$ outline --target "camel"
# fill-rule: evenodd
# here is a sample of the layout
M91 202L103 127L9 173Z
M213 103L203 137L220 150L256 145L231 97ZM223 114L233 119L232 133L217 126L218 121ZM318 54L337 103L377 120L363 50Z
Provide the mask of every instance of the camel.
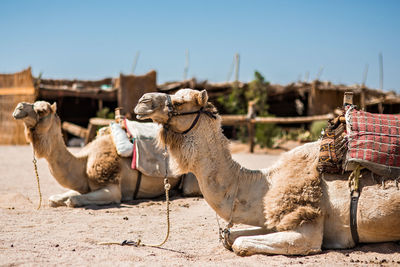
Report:
M24 122L26 138L33 146L36 156L47 160L51 173L60 185L69 189L66 193L52 195L49 199L49 205L53 207L61 206L78 207L88 205L103 205L132 200L135 194L137 198L152 198L162 195L164 191L163 177L151 177L143 174L138 191L136 188L139 175L139 171L131 169L130 159L118 156L110 134L104 134L98 137L74 155L66 148L62 135L60 118L56 114L56 103L52 104L44 101L38 101L34 103L19 103L13 114L14 118ZM169 178L172 188L178 184L180 178Z
M228 141L221 131L221 119L213 105L208 102L208 95L206 91L198 91L190 89L182 89L171 95L160 93L148 93L143 95L134 109L138 119L150 119L164 126L160 131L158 139L160 146L166 144L170 154L177 162L180 172L193 172L197 178L205 200L217 214L229 223L225 233L225 246L239 255L266 254L303 255L318 253L323 249L341 249L354 247L356 244L351 235L349 215L350 195L348 184L348 175L324 174L320 175L316 168L321 141L305 144L283 154L278 161L269 168L258 170L250 170L241 166L232 159L228 146ZM358 204L357 227L360 242L383 242L400 240L400 191L395 185L394 181L386 182L384 189L372 179L371 173L363 172L360 182L361 193ZM243 224L253 226L247 229L228 230L234 224Z

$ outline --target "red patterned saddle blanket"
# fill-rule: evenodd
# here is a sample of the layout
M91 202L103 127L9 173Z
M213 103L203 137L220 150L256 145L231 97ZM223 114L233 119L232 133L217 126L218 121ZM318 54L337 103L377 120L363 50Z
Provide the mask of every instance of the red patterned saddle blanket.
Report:
M356 110L355 108L351 108L346 112L347 144L347 150L345 162L344 162L346 170L353 170L354 164L358 164L369 169L373 172L379 175L392 178L396 178L400 176L400 115L376 114Z

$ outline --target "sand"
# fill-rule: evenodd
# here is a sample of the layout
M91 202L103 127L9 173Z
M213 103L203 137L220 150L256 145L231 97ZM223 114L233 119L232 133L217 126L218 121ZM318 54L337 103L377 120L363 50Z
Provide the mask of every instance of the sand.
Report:
M225 249L218 240L218 229L215 213L202 198L182 198L178 196L173 197L171 203L171 233L168 241L163 248L118 246L114 245L99 245L98 242L133 240L139 239L148 244L162 242L166 231L165 204L162 198L151 200L141 200L119 205L95 206L80 208L70 208L66 207L52 208L46 204L50 195L64 192L66 190L59 185L50 174L45 160L39 159L38 164L44 206L39 210L35 210L39 200L32 162L32 149L28 146L0 146L0 266L26 265L30 266L93 266L189 266L288 266L317 266L391 265L400 265L400 245L392 243L361 245L351 250L329 250L317 255L296 257L256 255L247 257L240 257ZM252 168L268 167L278 156L269 154L255 154L237 153L233 157L246 166Z

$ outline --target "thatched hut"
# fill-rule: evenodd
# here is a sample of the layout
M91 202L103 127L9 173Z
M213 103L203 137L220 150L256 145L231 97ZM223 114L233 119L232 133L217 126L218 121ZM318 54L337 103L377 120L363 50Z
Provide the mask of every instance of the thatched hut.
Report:
M14 145L21 144L26 144L26 140L24 134L24 127L21 123L16 121L12 116L12 113L14 109L19 102L33 102L35 99L35 89L30 67L23 71L11 74L0 74L0 144L10 144Z
M96 117L96 113L106 107L112 112L116 107L121 107L128 113L128 117L133 117L133 108L141 96L147 92L157 91L156 82L156 71L151 71L144 75L126 75L120 74L119 78L107 78L100 80L93 81L81 80L65 80L43 79L38 80L38 99L45 100L51 102L57 102L59 116L64 121L68 121L87 128L90 117Z

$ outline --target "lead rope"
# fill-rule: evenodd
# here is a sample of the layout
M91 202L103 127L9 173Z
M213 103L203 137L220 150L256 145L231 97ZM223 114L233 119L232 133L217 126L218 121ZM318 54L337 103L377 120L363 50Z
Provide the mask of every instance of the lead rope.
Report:
M42 196L41 191L39 177L37 165L37 160L35 156L35 152L32 143L33 155L33 160L32 160L34 167L34 171L36 176L37 186L39 197L39 203L37 209L38 210L40 209L42 200Z
M224 247L230 250L232 250L232 248L231 248L233 244L229 242L230 231L233 226L233 213L236 207L237 201L237 196L239 184L239 179L237 176L236 183L236 188L235 188L233 200L230 213L229 221L225 228L223 230L220 225L218 217L218 215L216 212L216 218L218 226L218 231L219 241L223 243Z
M138 241L133 241L125 240L122 242L101 242L97 244L101 245L110 245L133 246L137 247L141 246L154 247L160 247L164 245L167 241L169 237L170 231L170 211L169 207L170 203L169 198L169 191L171 187L168 177L168 160L167 155L168 157L167 147L165 143L163 155L165 160L165 167L164 186L166 198L166 210L167 228L167 232L165 237L163 241L159 244L154 245L152 244L146 244L142 243L141 239L136 240Z

